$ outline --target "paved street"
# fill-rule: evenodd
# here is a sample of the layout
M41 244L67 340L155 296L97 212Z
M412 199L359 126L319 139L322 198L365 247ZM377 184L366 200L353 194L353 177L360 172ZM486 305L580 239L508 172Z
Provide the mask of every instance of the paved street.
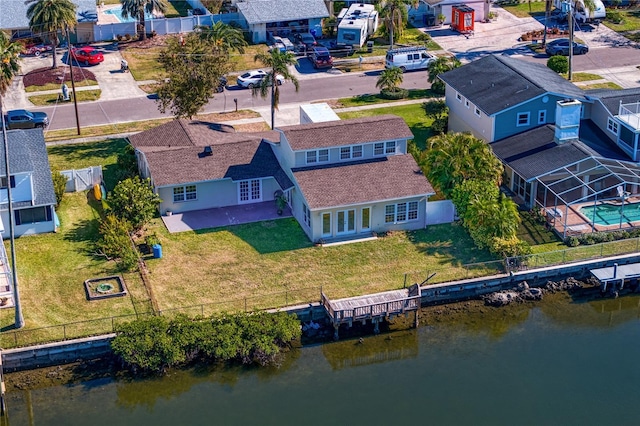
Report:
M96 76L102 93L100 102L83 102L78 106L81 126L102 125L167 117L158 111L156 102L142 91L130 73L119 73L120 52L114 44L104 44L105 62L97 66L88 67ZM544 54L536 54L526 47L527 43L518 40L522 34L532 30L545 28L542 23L533 18L518 18L498 7L491 6L498 14L498 20L488 23L475 22L475 35L466 37L445 27L424 28L444 50L454 54L465 63L491 53L501 53L519 57L524 60L546 63L548 57ZM380 71L358 72L356 58L353 72L347 73L316 71L307 66L306 59L301 59L301 66L294 72L300 81L300 90L296 93L292 84L286 83L281 88L281 109L276 115L276 125L291 124L298 113L298 104L307 102L347 97L378 92L375 86ZM637 44L625 39L603 25L592 27L588 25L575 35L589 45L590 53L574 57L573 70L596 73L622 87L640 87L640 51ZM35 108L28 102L21 79L17 79L4 101L7 109L28 108L47 112L51 120L50 130L76 127L73 104L60 104L51 107ZM205 113L234 111L236 98L238 109L255 109L268 118L269 101L253 96L250 90L230 87L221 94L217 94L204 109ZM427 71L405 73L403 88L428 88ZM30 58L24 61L23 73L49 65L51 58ZM59 52L59 60L66 61L66 54Z

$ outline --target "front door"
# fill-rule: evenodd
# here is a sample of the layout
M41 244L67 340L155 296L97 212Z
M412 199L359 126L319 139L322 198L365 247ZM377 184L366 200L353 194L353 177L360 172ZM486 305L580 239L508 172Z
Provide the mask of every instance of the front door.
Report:
M346 210L342 211L337 211L337 235L355 233L355 210Z

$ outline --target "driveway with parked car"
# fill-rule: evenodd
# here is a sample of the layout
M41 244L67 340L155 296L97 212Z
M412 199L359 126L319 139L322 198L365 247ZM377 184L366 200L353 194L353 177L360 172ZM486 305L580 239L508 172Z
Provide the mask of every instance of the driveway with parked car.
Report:
M104 61L104 57L103 52L91 46L85 46L78 48L72 48L70 54L72 59L78 63L86 65L96 65Z

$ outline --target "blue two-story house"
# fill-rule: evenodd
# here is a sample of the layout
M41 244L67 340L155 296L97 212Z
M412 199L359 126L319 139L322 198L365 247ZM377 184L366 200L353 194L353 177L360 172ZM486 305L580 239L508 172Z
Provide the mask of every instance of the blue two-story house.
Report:
M443 74L439 77L445 84L445 95L446 103L450 110L449 117L449 131L458 132L470 132L475 136L488 142L499 140L534 128L542 125L554 123L556 103L561 100L569 98L587 101L583 90L573 84L544 65L500 55L489 55Z

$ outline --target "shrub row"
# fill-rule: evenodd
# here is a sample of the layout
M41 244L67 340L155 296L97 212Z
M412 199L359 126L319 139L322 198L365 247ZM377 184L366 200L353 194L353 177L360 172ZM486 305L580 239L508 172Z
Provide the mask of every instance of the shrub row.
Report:
M640 229L634 229L630 230L621 230L609 232L597 232L586 234L579 236L570 236L565 238L565 244L570 247L575 247L581 245L592 245L607 242L640 237Z
M206 318L190 318L181 314L172 319L161 316L156 316L140 319L116 327L116 335L111 344L114 354L120 358L126 367L135 372L165 372L167 368L185 365L197 360L212 361L225 361L234 360L247 364L254 363L265 365L275 362L282 350L289 347L292 341L300 338L301 334L300 324L296 316L281 312L275 314L260 312L260 313L225 315Z

